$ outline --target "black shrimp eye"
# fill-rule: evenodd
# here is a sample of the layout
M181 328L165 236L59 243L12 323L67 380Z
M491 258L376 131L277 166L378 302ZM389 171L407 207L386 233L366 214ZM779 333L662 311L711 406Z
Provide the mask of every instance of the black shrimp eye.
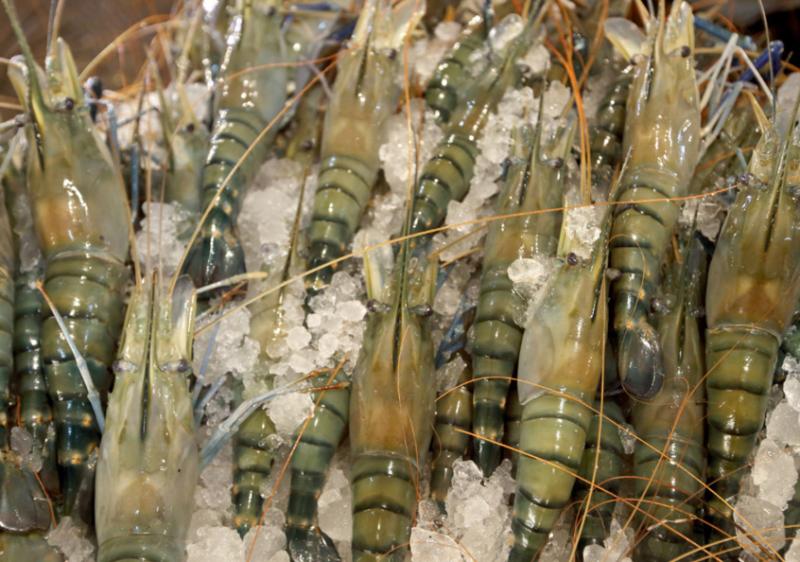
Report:
M550 164L552 168L557 170L562 168L564 164L564 160L561 158L555 158L550 160Z
M578 257L574 252L570 252L567 256L566 259L567 263L571 266L573 266L577 265L579 261Z
M189 133L193 133L195 129L195 127L194 123L188 123L186 127L186 131Z
M398 53L396 49L391 49L388 54L389 61L390 60L395 60L397 56Z
M73 99L71 98L66 98L64 104L65 108L67 111L71 111L74 109L75 103Z
M305 151L309 151L313 149L315 144L314 140L310 139L306 139L301 143L300 148Z
M680 52L680 56L684 58L690 57L691 53L691 48L687 45L685 45L681 47Z
M87 84L88 89L90 90L96 99L101 99L103 92L103 85L101 79L97 76L93 76L88 79Z

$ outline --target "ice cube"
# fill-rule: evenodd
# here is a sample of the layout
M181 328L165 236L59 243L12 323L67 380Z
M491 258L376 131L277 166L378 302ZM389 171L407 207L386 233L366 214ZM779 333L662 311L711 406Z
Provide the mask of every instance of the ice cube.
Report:
M742 548L751 554L757 556L761 553L764 545L768 545L775 550L781 549L785 542L783 526L784 522L784 516L780 508L765 500L747 495L740 495L735 506L734 518L737 525L736 533L738 542Z
M248 554L253 561L268 560L272 557L286 548L286 539L282 525L277 525L273 523L267 515L272 511L279 511L271 507L265 518L265 523L259 527L251 528L243 538L243 542ZM282 513L280 519L283 519Z
M245 555L245 545L235 529L228 526L217 526L213 527L203 527L197 530L194 536L189 538L187 542L187 562L243 562Z
M334 463L319 499L319 523L321 530L335 541L340 542L350 542L352 534L352 499L349 479L342 469L341 466L344 459L340 456L338 461Z
M310 394L306 392L292 392L268 403L266 407L267 413L274 424L278 434L287 439L291 438L299 427L313 411L314 403Z
M800 413L796 410L786 401L781 401L769 415L767 421L766 429L768 438L783 444L789 445L793 447L800 447Z
M504 560L508 553L510 526L509 495L515 484L510 474L509 465L502 466L488 479L484 480L480 470L473 461L457 460L454 464L454 477L446 499L447 517L445 527L449 529L454 539L466 549L475 559L490 562Z
M65 556L68 562L91 562L95 559L93 555L95 549L93 543L88 537L88 533L86 529L82 524L73 522L72 518L68 516L63 516L59 522L58 526L47 533L46 538L48 544L59 549Z
M785 510L789 501L794 494L794 489L798 476L792 455L770 439L765 439L760 444L755 457L752 473L753 482L759 489L758 498L769 502L781 510Z
M287 343L290 349L297 351L301 350L307 347L311 340L311 335L303 326L297 326L290 329L287 334Z
M455 540L448 536L437 532L426 530L419 527L413 527L411 533L410 545L411 551L411 562L464 562L465 560L461 553L461 547L457 544Z

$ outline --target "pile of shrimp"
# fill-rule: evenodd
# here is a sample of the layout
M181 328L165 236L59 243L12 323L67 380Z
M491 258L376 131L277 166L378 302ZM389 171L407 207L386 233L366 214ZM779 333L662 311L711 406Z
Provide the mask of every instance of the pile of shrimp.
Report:
M0 560L360 562L397 561L798 560L800 428L800 136L800 84L780 41L739 34L715 7L634 0L371 0L345 4L257 0L183 1L172 15L130 28L80 72L57 28L64 2L54 0L46 59L37 63L11 0L1 0L22 54L3 62L18 100L2 106L20 113L0 125L0 542ZM133 84L112 92L92 72L133 41L142 44L147 56Z

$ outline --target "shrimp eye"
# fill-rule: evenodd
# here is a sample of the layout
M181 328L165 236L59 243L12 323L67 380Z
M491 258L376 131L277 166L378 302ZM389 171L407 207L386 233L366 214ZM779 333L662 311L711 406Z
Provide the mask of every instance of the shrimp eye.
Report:
M685 45L680 48L680 56L684 58L690 57L691 53L691 48L687 45Z
M554 158L549 161L550 166L554 169L557 169L555 170L561 169L564 164L564 160L561 158Z
M188 123L186 127L186 131L189 133L193 133L195 129L195 127L194 123Z
M395 60L397 56L398 53L396 49L391 49L388 54L389 61L390 60Z
M91 92L96 99L102 98L103 90L103 85L101 79L97 76L91 76L87 81L86 86Z
M71 111L73 110L75 105L75 101L71 98L70 99L69 97L65 99L64 106L67 111Z
M571 266L573 266L577 265L579 261L578 257L574 252L570 252L567 256L566 259L567 263Z
M306 139L301 143L300 148L305 151L309 151L313 149L315 144L314 140L310 139Z

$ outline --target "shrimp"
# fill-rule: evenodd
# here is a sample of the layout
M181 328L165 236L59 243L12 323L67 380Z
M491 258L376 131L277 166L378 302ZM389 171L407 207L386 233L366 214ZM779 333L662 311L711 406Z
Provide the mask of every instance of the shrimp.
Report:
M591 166L595 176L606 181L611 177L616 166L620 164L623 158L622 147L626 116L626 110L632 79L631 72L627 68L614 82L601 103L597 111L594 122L590 130L591 142L590 146L592 158Z
M232 23L223 65L221 87L209 149L202 173L202 207L211 208L200 235L189 252L185 266L196 286L204 286L245 272L244 254L235 229L235 223L245 191L266 157L268 149L277 131L275 125L262 136L262 130L278 116L285 103L290 74L289 69L280 63L290 60L283 44L281 27L283 19L276 0L245 0L242 9Z
M50 520L47 501L38 482L30 467L24 465L18 455L9 448L9 441L12 426L9 413L12 402L11 388L13 368L14 308L15 285L14 280L14 248L10 223L4 202L0 199L0 405L0 488L0 530L13 533L29 533L33 531L43 531L49 528Z
M509 558L510 562L529 561L538 556L562 510L570 500L575 477L581 466L583 452L592 418L589 404L593 403L603 368L607 321L605 276L607 252L606 248L610 217L606 212L602 234L595 243L590 257L584 260L575 253L576 242L568 236L563 237L560 255L567 257L549 283L526 327L522 340L518 372L518 388L522 410L520 426L520 454L516 476L517 484L512 523L514 542Z
M497 27L498 35L511 37L497 52L484 73L469 84L469 88L445 131L445 137L434 150L433 155L423 167L416 188L410 233L420 233L440 226L445 218L449 201L460 200L465 196L474 173L475 160L477 155L477 142L487 121L490 112L495 111L505 92L518 76L517 60L528 48L538 28L538 17L543 1L537 0L536 7L527 23L523 23L520 17L515 14L508 15Z
M715 495L709 499L709 520L727 530L732 530L731 509L721 498L731 498L738 490L742 472L764 422L766 406L782 338L791 321L794 305L800 296L800 212L794 187L800 178L800 141L794 124L784 141L756 104L752 104L763 135L755 149L749 165L750 182L743 185L725 220L709 269L706 297L707 322L706 341L706 377L709 465L707 479Z
M468 25L452 48L438 64L426 88L425 95L426 104L434 113L438 121L443 124L449 123L453 111L459 106L464 88L474 80L474 75L470 69L472 65L471 58L479 49L483 48L488 38L488 30L483 17L477 15Z
M622 411L617 403L606 397L602 405L596 400L595 409L599 412L593 414L590 428L587 434L579 474L583 480L577 480L573 493L573 499L581 503L578 518L585 517L581 533L578 539L578 552L582 553L586 546L594 544L601 545L608 537L615 504L614 500L620 489L620 477L625 466L625 454L618 427L611 421L621 424L625 421ZM590 488L588 483L593 481L604 489L594 489L588 504L587 500ZM598 428L600 433L598 443Z
M473 396L473 432L478 435L473 442L477 464L486 476L490 475L501 462L501 449L496 443L502 440L505 404L511 379L515 373L523 331L518 319L524 313L525 305L522 296L513 291L507 271L512 262L519 258L554 255L558 244L558 235L561 225L561 213L556 211L543 214L533 214L491 222L485 246L472 350L472 371L476 379ZM542 116L536 133L528 126L514 131L511 161L506 182L499 197L496 212L502 214L562 208L567 167L563 165L570 149L575 128L571 124L561 130L549 141L542 141ZM487 436L492 441L480 439Z
M291 474L291 486L286 518L286 532L289 552L294 561L312 560L320 562L334 562L340 560L331 539L320 530L317 523L317 502L322 490L333 455L346 430L349 413L350 390L348 377L340 370L332 382L342 388L323 390L312 419L303 432L290 462Z
M42 274L42 258L34 230L29 198L24 188L22 172L13 167L6 175L3 181L9 206L17 258L14 303L14 336L13 340L14 362L14 376L19 395L19 421L33 438L35 447L43 456L43 465L38 475L51 496L58 495L59 489L56 461L56 442L53 424L53 410L41 361L41 327L44 311L44 299L35 284Z
M343 256L352 240L368 202L380 168L379 150L382 125L395 109L400 91L395 79L401 64L397 51L423 15L424 2L405 0L393 9L387 0L368 0L362 9L350 47L339 62L333 96L325 116L318 184L314 199L312 221L308 229L308 268L312 269ZM329 282L333 273L333 267L326 267L307 277L307 287L315 292Z
M130 300L115 368L116 382L109 400L107 422L101 445L97 468L95 517L99 562L139 559L163 562L182 561L194 500L194 491L200 471L199 457L189 385L196 299L191 281L185 277L179 278L173 293L160 289L154 275L149 281L136 285Z
M124 263L127 256L130 219L122 180L107 148L93 127L87 107L82 104L83 96L70 50L62 40L54 41L47 60L46 75L37 67L21 29L11 0L2 0L23 51L24 69L17 65L9 66L9 76L22 102L29 108L27 182L32 201L34 222L44 258L44 284L80 353L85 356L94 382L102 398L110 387L112 379L109 369L122 319L122 291L128 275ZM58 437L57 452L65 513L70 513L84 479L90 477L89 457L99 444L99 430L77 362L53 314L48 312L42 324L42 359L49 393L54 406Z
M472 390L468 383L472 378L466 349L468 341L467 334L474 320L475 306L471 304L470 290L466 289L451 324L444 336L437 351L435 365L437 369L444 367L452 357L457 356L456 361L463 362L463 366L454 387L448 389L437 398L436 405L433 445L433 456L431 466L431 496L443 511L453 475L453 464L466 453L469 445L468 431L472 422ZM468 284L476 283L478 279L474 278Z
M466 432L470 427L472 420L472 391L467 383L471 380L471 370L467 364L462 371L456 383L457 387L445 395L439 397L436 405L433 456L431 471L431 496L443 510L453 476L453 465L455 461L463 457L469 446L469 438Z
M621 273L612 286L614 306L613 326L616 343L619 377L625 390L636 397L652 397L663 383L663 369L659 356L657 335L647 318L659 279L660 266L678 216L678 204L668 200L653 202L686 194L698 156L700 116L692 53L694 46L693 16L689 4L674 1L667 19L663 0L659 4L658 23L651 22L650 36L644 44L645 56L638 61L628 103L624 147L627 163L617 194L614 225L611 235L610 267Z
M275 426L263 408L257 408L246 418L237 431L234 442L234 482L232 490L234 509L234 524L242 537L261 521L264 502L264 493L275 459L275 450L268 437L276 433ZM253 303L251 307L250 337L260 344L261 370L265 372L266 386L271 387L272 383L267 364L271 350L277 342L285 337L284 322L284 306L285 290L282 288ZM305 177L300 189L289 248L279 276L271 275L281 283L288 279L295 252L305 190ZM302 446L298 445L296 453L301 451Z
M353 562L405 560L416 509L417 489L431 438L434 416L435 390L432 379L434 372L434 355L428 319L435 289L436 263L432 260L409 255L410 245L407 240L401 250L392 280L371 255L366 256L364 264L368 296L377 303L369 313L362 351L353 375L350 408L350 433L352 464L353 518Z
M634 401L632 408L633 425L642 442L637 442L634 457L635 491L642 512L637 515L646 529L646 536L637 544L636 559L659 561L671 560L690 550L692 546L682 537L693 536L694 519L699 512L705 460L703 423L705 398L699 383L704 372L702 339L698 316L702 304L707 258L703 245L694 235L684 242L682 256L670 265L663 285L669 309L658 321L660 345L665 367L664 385L655 397L647 401Z

